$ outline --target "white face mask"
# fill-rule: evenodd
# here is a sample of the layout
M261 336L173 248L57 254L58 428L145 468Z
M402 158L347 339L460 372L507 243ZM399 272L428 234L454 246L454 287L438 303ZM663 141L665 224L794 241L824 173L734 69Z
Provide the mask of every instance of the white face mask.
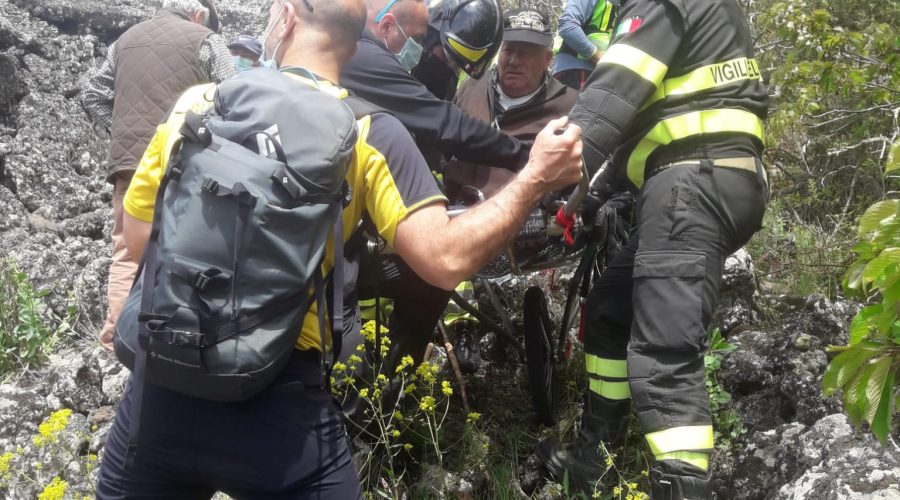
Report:
M283 42L283 39L277 43L271 53L269 53L268 46L269 37L276 26L284 14L283 2L282 0L280 12L271 24L267 26L262 37L263 53L259 60L261 67L272 68L278 68L278 63L276 60L278 50Z

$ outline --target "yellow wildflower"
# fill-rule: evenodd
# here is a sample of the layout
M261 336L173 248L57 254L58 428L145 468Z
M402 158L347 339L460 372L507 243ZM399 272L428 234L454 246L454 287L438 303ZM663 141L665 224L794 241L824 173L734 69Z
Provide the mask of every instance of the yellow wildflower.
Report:
M481 414L477 412L470 412L467 417L467 423L473 423L477 421L481 418Z
M62 480L57 476L47 485L39 495L38 500L60 500L64 498L65 493L68 483Z
M14 454L10 452L7 452L0 456L0 476L5 475L9 470L9 465L11 461L14 457Z
M638 484L633 482L632 483L628 483L628 488L631 490L637 490L638 488Z
M404 389L404 394L409 394L415 391L417 388L416 384L412 383L409 383Z
M645 469L641 471L641 475L644 477L649 477L649 470Z
M347 369L347 365L346 365L342 362L339 361L334 364L333 369L334 372L342 372Z
M435 406L435 399L431 396L426 396L422 398L420 405L420 409L424 411L433 411Z
M619 486L615 486L613 489L613 496L618 497L620 496L622 492L622 488Z
M453 390L448 381L442 381L442 390L443 394L447 396L451 396L453 394Z
M53 441L54 441L60 432L68 426L69 420L73 410L67 409L63 409L53 413L47 420L46 420L39 425L39 431L40 435Z
M401 421L404 419L403 415L400 411L396 410L393 413L393 418L399 421Z
M404 450L408 451L412 449L413 447L413 445L409 443L407 443L403 445Z
M612 455L607 455L605 463L606 463L607 468L610 468L614 466L614 462L613 457Z
M386 376L384 374L380 373L379 373L376 379L376 381L381 383L383 384L387 384L388 380Z
M353 364L358 364L362 362L361 358L355 354L351 354L348 358L348 363Z
M400 364L396 368L396 373L399 373L414 363L412 356L406 355L401 360Z
M420 377L423 381L429 384L433 384L437 381L435 376L439 368L435 364L425 361L418 366L416 370L416 376Z
M359 396L362 398L367 398L368 396L369 389L368 388L364 388L359 390Z
M392 435L394 438L398 438L400 435L401 434L400 431L395 429L392 433Z

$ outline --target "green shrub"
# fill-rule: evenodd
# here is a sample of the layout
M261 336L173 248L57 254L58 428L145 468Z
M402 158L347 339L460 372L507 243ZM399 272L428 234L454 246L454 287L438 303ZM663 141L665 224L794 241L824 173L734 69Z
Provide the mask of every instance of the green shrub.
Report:
M707 389L709 394L710 406L713 418L714 440L718 451L726 450L736 447L735 440L746 432L741 416L732 406L732 396L719 383L715 375L721 367L723 355L735 349L734 345L725 341L721 334L720 330L717 328L709 332L709 349L704 359Z
M43 299L53 292L48 289L36 289L29 281L25 273L19 270L14 260L8 259L0 262L0 377L42 362L53 349L62 336L71 332L77 314L72 296L67 301L67 314L62 318L53 312Z
M843 285L846 293L864 299L867 303L854 318L851 324L849 346L832 347L829 351L839 353L829 364L823 380L824 393L827 397L842 389L844 409L855 424L867 423L872 433L884 444L889 435L900 381L900 319L897 314L900 309L900 200L890 199L872 205L860 219L858 231L859 241L853 250L857 257L844 275ZM900 156L897 152L899 142L894 145L886 170L888 174L900 169Z
M849 224L841 223L828 228L817 223L804 221L792 215L787 205L777 200L771 203L765 216L762 229L756 233L747 246L747 251L751 254L761 286L768 293L803 296L821 293L833 299L840 290L841 274L850 260L853 236Z

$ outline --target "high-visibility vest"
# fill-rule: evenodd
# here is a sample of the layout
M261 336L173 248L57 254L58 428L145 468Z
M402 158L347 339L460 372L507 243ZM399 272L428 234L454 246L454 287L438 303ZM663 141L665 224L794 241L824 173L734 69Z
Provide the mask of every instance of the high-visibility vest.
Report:
M597 0L594 6L593 12L590 18L585 21L581 27L588 39L601 51L605 51L609 45L613 28L615 24L617 5L607 0ZM581 59L585 59L578 54L576 50L567 45L558 32L554 41L554 54L563 53L568 53Z

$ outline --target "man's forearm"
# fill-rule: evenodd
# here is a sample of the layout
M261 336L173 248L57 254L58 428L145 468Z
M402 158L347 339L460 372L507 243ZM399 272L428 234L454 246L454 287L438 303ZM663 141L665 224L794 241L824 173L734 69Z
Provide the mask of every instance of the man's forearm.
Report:
M494 196L479 204L462 216L450 220L446 231L442 231L441 237L446 243L441 246L448 252L447 258L452 262L458 262L462 281L487 264L489 260L501 252L520 231L528 215L540 199L542 192L536 184L523 176L517 176Z
M450 290L481 268L515 236L542 194L577 183L581 176L580 159L583 152L580 139L581 129L577 126L568 126L568 120L564 117L550 122L537 136L527 165L505 186L494 196L455 219L449 220L445 207L434 204L415 210L397 225L393 240L394 246L400 256L424 279L433 285Z
M538 184L526 176L519 175L491 198L453 219L449 219L444 207L436 205L423 208L399 224L394 244L397 251L420 276L431 284L448 290L452 289L484 266L507 245L519 231L532 207L539 201L542 191Z

